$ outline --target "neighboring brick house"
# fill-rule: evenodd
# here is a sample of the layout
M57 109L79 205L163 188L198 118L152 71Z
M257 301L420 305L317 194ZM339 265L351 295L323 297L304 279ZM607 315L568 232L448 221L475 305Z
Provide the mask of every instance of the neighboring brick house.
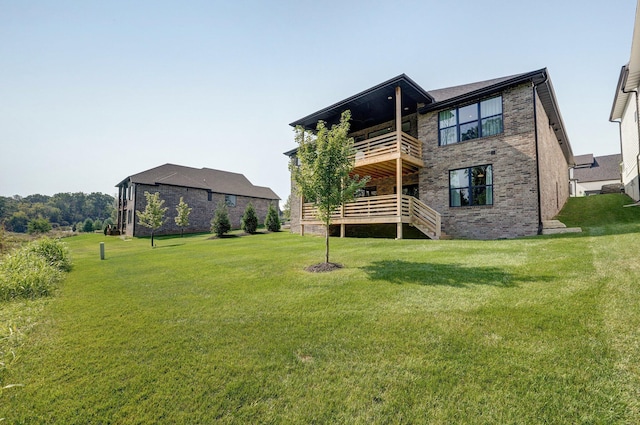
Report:
M573 164L573 156L547 69L428 92L403 74L296 121L290 124L314 130L319 119L331 125L338 122L341 112L348 109L352 112L351 128L355 151L355 174L371 176L371 180L355 201L340 208L334 216L332 234L404 237L424 234L435 240L445 234L449 237L487 239L519 237L540 234L543 221L551 219L561 210L569 195L569 169ZM293 232L319 233L323 231L309 204L301 208L302 199L291 197L291 228ZM295 162L296 149L285 153Z
M640 0L637 1L629 62L621 68L609 120L619 124L620 143L622 156L621 177L626 194L636 201L640 201L640 120L638 116L640 108L640 102L638 94L640 90Z
M602 193L604 185L606 190L613 192L621 192L621 155L617 154L595 157L591 154L575 155L575 166L570 170L571 192L571 196L585 196Z
M241 225L241 219L246 207L251 202L260 221L264 221L270 203L277 208L279 198L270 188L255 186L242 174L206 168L199 169L171 164L166 164L129 176L115 186L119 188L118 203L118 218L117 229L122 234L133 236L150 236L150 229L138 224L135 211L143 211L146 206L145 191L151 193L159 192L161 199L165 201L164 206L168 208L163 226L155 232L156 235L180 233L181 229L175 224L176 208L181 196L192 210L189 216L189 226L184 229L185 233L209 232L216 207L220 201L226 202L232 227L238 229Z

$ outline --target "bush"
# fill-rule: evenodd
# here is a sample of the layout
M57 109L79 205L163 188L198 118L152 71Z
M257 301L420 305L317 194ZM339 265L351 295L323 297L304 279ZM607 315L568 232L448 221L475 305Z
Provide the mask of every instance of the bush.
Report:
M53 228L48 219L44 218L35 218L37 219L30 220L27 225L27 230L29 234L42 233L47 233Z
M256 215L255 209L251 203L249 203L246 208L243 215L242 220L242 229L246 232L252 234L256 232L258 224L258 219Z
M71 271L71 261L68 249L65 243L59 240L44 237L27 245L25 249L30 252L32 252L44 258L48 264L60 271Z
M231 230L231 224L229 219L227 207L225 202L221 200L218 204L215 211L214 216L211 222L211 230L219 237L223 236L226 233Z
M267 215L265 219L265 226L269 231L274 232L280 231L281 225L278 212L277 211L272 204L269 204Z
M82 231L85 232L92 232L94 229L94 225L93 220L92 220L89 218L87 218L84 222L82 226Z

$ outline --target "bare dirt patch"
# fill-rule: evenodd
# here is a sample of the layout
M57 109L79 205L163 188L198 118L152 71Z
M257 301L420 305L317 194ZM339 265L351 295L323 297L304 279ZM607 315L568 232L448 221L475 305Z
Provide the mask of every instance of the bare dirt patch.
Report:
M343 268L342 264L328 262L324 262L307 267L307 268L304 269L309 272L315 273L328 272Z

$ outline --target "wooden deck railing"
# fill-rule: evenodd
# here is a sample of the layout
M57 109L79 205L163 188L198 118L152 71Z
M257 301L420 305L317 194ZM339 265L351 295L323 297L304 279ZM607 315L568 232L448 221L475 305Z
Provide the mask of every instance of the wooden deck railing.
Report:
M374 160L381 157L398 152L398 132L392 132L386 134L354 143L355 154L354 155L356 163L363 160ZM400 153L405 154L420 159L422 158L422 143L417 139L401 131L400 136Z
M358 198L353 202L347 203L335 210L332 215L332 221L347 224L367 224L367 219L371 219L371 223L382 223L386 217L389 222L408 222L433 239L439 239L441 234L441 218L439 213L414 197L403 195L401 199L401 214L398 214L397 195L383 195L378 196ZM304 203L303 208L302 220L308 222L317 221L316 208L310 203Z

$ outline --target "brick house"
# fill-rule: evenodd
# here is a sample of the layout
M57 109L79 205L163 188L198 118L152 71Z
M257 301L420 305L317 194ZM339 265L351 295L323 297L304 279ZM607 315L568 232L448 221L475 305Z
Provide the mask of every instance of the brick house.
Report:
M548 72L542 70L427 92L403 74L291 123L313 131L319 119L331 125L338 122L342 111L349 109L352 114L351 129L354 140L355 174L371 176L371 180L354 202L344 205L333 215L331 234L345 236L387 236L399 238L419 236L437 239L444 235L456 238L490 239L519 237L540 234L543 221L551 219L561 210L569 195L569 169L573 162L573 156ZM296 197L291 198L291 230L300 234L324 232L311 205ZM294 162L296 153L294 149L285 153Z
M122 234L133 236L150 236L150 229L139 225L135 211L143 211L146 206L145 191L151 193L159 192L161 199L165 201L164 206L168 208L163 226L154 233L158 235L180 233L180 228L175 224L176 208L181 196L192 210L189 216L189 226L184 229L185 233L209 232L216 207L220 201L226 202L232 227L240 229L242 216L248 203L252 203L260 222L265 220L269 204L278 208L279 198L270 188L255 186L242 174L206 168L199 169L171 164L166 164L129 176L115 186L119 188L118 201L118 218L117 229Z

